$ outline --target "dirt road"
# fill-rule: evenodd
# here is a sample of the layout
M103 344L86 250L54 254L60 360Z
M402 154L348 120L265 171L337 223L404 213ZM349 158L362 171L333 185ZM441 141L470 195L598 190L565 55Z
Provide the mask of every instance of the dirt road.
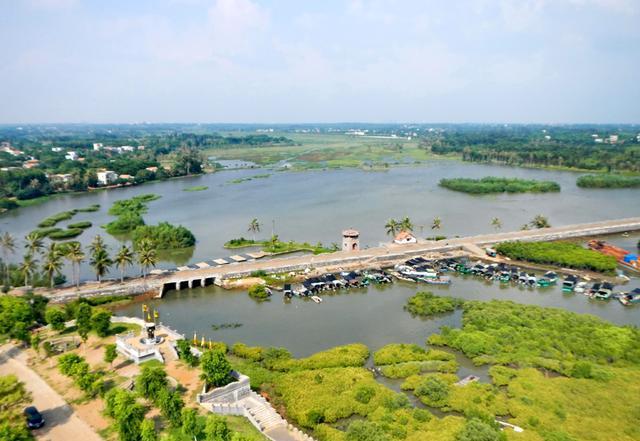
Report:
M32 394L33 403L42 413L46 422L44 427L33 432L38 440L49 441L70 441L74 440L89 441L98 441L102 439L89 425L79 418L61 396L56 392L39 376L27 366L25 353L12 345L5 345L0 347L0 375L14 374L25 383L26 387Z

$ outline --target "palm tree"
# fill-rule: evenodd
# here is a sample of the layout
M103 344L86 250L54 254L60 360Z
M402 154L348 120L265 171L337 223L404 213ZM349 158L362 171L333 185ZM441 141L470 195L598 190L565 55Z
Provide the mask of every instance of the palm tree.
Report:
M390 219L385 225L386 232L388 235L395 236L399 230L400 226L399 222L394 219Z
M442 225L442 221L441 221L440 217L435 217L433 220L431 228L433 230L437 230L441 229Z
M155 267L157 260L157 254L152 242L148 240L143 240L139 242L138 258L138 262L141 266L141 270L144 278L146 279L146 272L149 267Z
M257 219L258 218L255 218L250 221L249 226L247 231L252 232L253 234L253 240L255 243L255 233L260 232L261 225Z
M44 246L43 240L41 235L34 232L30 232L25 238L26 243L25 247L32 256L35 254L40 253Z
M121 284L124 279L125 268L133 263L134 259L134 254L132 250L128 247L126 245L122 245L122 246L116 255L115 260L116 266L120 269L121 273Z
M91 253L91 257L90 264L94 269L96 273L97 280L100 284L102 278L108 271L108 269L113 263L112 259L110 258L106 248L95 247Z
M494 228L497 231L502 228L502 224L501 220L497 217L495 217L491 220L491 224Z
M8 258L9 254L13 254L15 250L15 241L13 237L9 232L5 232L0 238L0 246L2 250L4 265L4 284L7 285L8 283L9 265Z
M413 223L412 222L409 217L405 217L400 221L399 226L401 231L405 231L412 232L414 227Z
M62 256L58 246L55 242L51 242L47 250L47 252L43 266L44 269L47 274L51 289L54 285L54 274L60 274L60 270L62 266Z
M548 228L551 226L548 220L548 218L542 215L538 214L534 218L530 223L531 226L540 229L544 228Z
M96 235L92 241L89 247L89 249L92 254L104 249L106 249L106 247L103 239L100 235Z
M80 263L85 259L85 255L79 242L73 241L69 246L65 257L72 263L72 271L73 275L72 280L75 279L76 287L79 288L80 280ZM76 273L76 267L77 269L77 277L75 277Z
M29 287L29 278L33 276L37 268L37 260L33 258L33 256L29 253L24 256L23 261L20 266L20 271L24 277L24 285Z

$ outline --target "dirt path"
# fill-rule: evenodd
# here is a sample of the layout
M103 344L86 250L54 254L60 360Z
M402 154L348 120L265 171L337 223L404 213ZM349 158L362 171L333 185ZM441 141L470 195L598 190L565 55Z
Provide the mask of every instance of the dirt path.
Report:
M34 404L42 413L46 422L44 427L33 432L38 440L49 441L69 441L73 440L90 441L101 441L102 439L89 425L79 418L61 396L56 392L37 374L26 365L26 353L11 345L0 346L0 375L14 374L25 383L27 390L31 392Z

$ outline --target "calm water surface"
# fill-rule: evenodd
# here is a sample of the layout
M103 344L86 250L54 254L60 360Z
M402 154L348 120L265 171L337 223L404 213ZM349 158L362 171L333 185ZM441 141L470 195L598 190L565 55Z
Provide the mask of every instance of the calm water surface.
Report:
M251 219L258 218L264 227L260 236L268 237L274 227L281 239L325 243L340 242L342 228L351 227L359 229L363 246L374 246L387 239L383 226L389 218L410 217L416 225L416 233L425 237L433 234L430 228L433 217L440 216L443 227L437 234L461 236L491 232L490 220L497 215L502 221L504 231L515 230L538 214L545 214L554 225L636 216L640 215L639 189L601 190L583 190L575 186L576 173L472 164L455 161L434 161L419 166L391 168L387 171L374 172L355 169L297 172L271 172L271 177L232 184L232 180L268 172L264 170L231 170L198 177L156 182L140 186L58 197L36 206L22 208L0 216L0 229L21 238L34 229L43 218L59 212L98 203L103 207L97 213L79 213L69 222L60 222L59 226L82 220L93 221L93 226L78 238L86 245L96 234L104 234L113 252L121 241L106 234L101 226L114 219L106 213L114 201L145 193L158 193L162 198L149 204L149 212L144 216L148 225L164 221L186 226L194 233L198 241L195 248L168 256L160 266L165 268L230 255L222 246L230 238L250 235L246 228ZM554 180L561 184L563 192L552 194L534 194L473 196L440 188L437 184L441 178L460 177L482 177L488 175ZM209 186L206 191L186 192L182 190L197 185ZM91 268L85 263L82 270L83 279L92 278ZM21 259L23 253L16 253L15 259ZM129 274L136 274L138 269L130 269Z
M554 225L636 216L640 215L639 190L583 190L575 186L576 173L469 164L455 161L435 161L418 166L393 168L383 172L371 172L354 169L305 172L272 172L271 177L232 184L231 180L264 174L265 170L232 170L198 177L152 183L142 186L58 197L40 205L16 210L0 217L0 230L9 231L16 237L23 237L44 218L61 211L99 203L102 207L98 213L79 213L71 222L90 219L94 226L78 238L86 245L95 234L104 234L112 251L121 241L105 234L100 226L114 219L106 213L113 201L145 193L158 193L162 198L151 203L145 218L149 224L165 221L186 226L193 231L198 241L196 247L168 257L160 266L165 268L230 255L222 246L230 238L249 235L247 225L251 219L258 218L264 227L260 236L268 237L273 227L283 240L331 243L339 241L341 230L347 227L359 228L363 246L374 246L387 239L383 226L388 219L409 216L417 226L416 233L423 237L433 234L429 226L435 216L441 217L443 228L437 233L450 236L479 234L493 231L489 221L496 216L502 220L504 231L515 230L538 214L546 215ZM269 303L255 303L242 291L226 291L212 287L170 293L166 299L151 302L160 312L164 322L190 336L194 333L230 343L241 341L248 344L286 347L299 357L340 344L363 342L373 350L392 342L421 343L443 325L460 326L460 312L425 320L413 318L403 310L406 299L420 289L413 284L397 283L391 286L349 291L326 297L322 304L296 299L287 305L277 293ZM640 307L623 308L617 301L597 302L580 295L562 294L559 289L533 290L484 284L476 279L456 277L451 287L422 287L436 292L468 299L508 299L523 303L559 307L581 313L590 313L619 324L638 324ZM473 196L440 188L437 184L442 177L482 177L488 175L555 180L563 187L561 193ZM632 250L639 236L633 235L627 239L620 236L609 239ZM211 324L242 322L241 328L212 331ZM140 315L140 304L121 309L120 314ZM196 185L209 186L208 190L195 192L182 191ZM92 278L91 270L85 262L82 272L84 279ZM636 278L627 287L639 286Z

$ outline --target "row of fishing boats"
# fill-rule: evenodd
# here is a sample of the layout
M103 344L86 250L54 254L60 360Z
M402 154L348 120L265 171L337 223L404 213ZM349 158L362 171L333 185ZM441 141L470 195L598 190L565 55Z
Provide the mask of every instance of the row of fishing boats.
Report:
M300 297L312 297L321 292L335 291L345 289L365 287L374 284L386 284L392 282L392 276L384 271L375 271L352 271L326 274L316 277L309 278L298 284L285 284L283 291L285 298ZM312 298L317 304L319 302Z
M471 264L463 259L447 259L435 263L440 271L453 271L463 274L469 274L481 277L487 280L503 283L514 283L531 288L538 287L548 287L556 285L561 281L558 274L553 271L548 271L539 277L534 273L523 271L516 266L508 265L504 263L497 263L487 264L480 261ZM580 280L576 275L567 275L561 282L562 292L570 292L583 294L588 297L600 300L618 299L625 306L640 303L640 288L636 288L628 292L620 292L614 293L614 284L607 282L591 282Z

